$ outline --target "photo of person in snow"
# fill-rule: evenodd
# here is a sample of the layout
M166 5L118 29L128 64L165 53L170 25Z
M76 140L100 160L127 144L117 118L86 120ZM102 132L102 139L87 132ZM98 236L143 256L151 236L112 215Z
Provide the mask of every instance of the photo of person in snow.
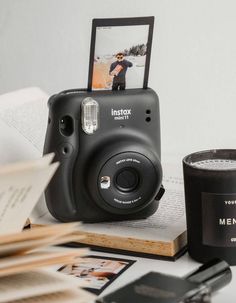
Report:
M116 54L116 61L111 64L110 66L109 75L112 76L113 76L112 89L113 90L125 90L126 86L126 75L127 69L133 66L133 63L125 59L124 58L124 54L120 52Z
M148 76L150 62L152 29L153 18L144 17L142 18L107 19L93 19L98 22L93 22L93 28L91 42L90 64L89 69L88 89L91 90L114 90L112 91L140 88L147 88ZM102 26L104 21L107 26ZM110 21L112 25L108 25ZM128 25L122 25L123 23Z

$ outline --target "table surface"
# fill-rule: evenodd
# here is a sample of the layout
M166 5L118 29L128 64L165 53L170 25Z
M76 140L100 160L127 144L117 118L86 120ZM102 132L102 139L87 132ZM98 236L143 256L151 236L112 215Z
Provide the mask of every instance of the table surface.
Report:
M190 272L195 268L200 266L200 264L192 260L187 253L177 260L173 262L174 261L168 261L158 260L143 258L133 257L125 255L121 255L111 254L92 251L90 255L97 255L106 256L136 260L136 262L122 274L109 286L103 292L100 296L103 296L127 284L150 271L155 271L167 274L178 276L183 276ZM233 278L231 283L226 286L212 296L212 303L220 303L224 302L231 303L236 303L236 293L235 289L236 285L236 266L231 267Z

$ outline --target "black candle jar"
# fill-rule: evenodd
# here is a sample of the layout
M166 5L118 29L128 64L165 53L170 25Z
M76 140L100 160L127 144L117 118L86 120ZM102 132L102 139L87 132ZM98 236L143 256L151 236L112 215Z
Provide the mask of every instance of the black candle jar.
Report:
M187 156L183 159L186 213L187 225L188 249L191 257L198 261L203 262L207 261L215 257L222 258L232 265L236 265L236 150L210 150L194 153Z

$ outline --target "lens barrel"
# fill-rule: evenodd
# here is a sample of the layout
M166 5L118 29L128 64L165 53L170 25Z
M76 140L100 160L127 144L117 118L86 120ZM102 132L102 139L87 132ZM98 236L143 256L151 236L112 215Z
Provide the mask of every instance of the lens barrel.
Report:
M133 152L122 152L110 158L102 167L99 174L97 183L99 192L104 202L104 205L99 204L100 207L104 207L108 206L110 212L112 206L114 213L126 212L134 212L140 208L144 207L154 199L159 189L156 185L161 183L162 174L161 165L156 165L148 158L141 153Z

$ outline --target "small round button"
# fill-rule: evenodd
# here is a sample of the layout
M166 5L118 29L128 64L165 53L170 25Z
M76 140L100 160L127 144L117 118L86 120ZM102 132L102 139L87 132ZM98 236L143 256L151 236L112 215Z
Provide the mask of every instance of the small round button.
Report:
M58 148L59 156L65 158L67 158L71 156L73 152L73 147L70 143L64 142L66 143L62 143Z

